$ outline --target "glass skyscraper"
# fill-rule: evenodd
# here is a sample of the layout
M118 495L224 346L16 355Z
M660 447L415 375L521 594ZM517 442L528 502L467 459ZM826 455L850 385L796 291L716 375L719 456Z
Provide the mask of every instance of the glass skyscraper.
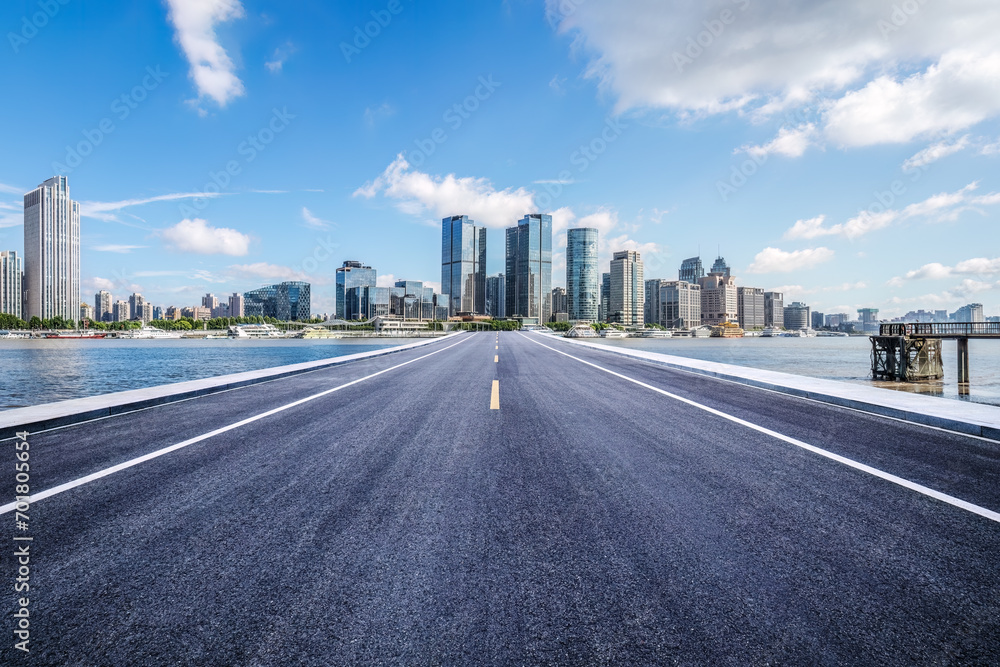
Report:
M309 283L298 281L288 281L246 292L244 296L244 311L246 316L272 317L281 321L303 321L311 319L311 287Z
M486 314L498 319L501 319L505 317L506 300L505 295L506 282L504 274L501 273L494 276L487 276L486 293Z
M369 266L365 266L359 261L344 261L342 267L336 269L336 294L335 317L339 319L347 319L346 294L347 290L353 287L370 286L375 286L377 282L377 272Z
M21 260L15 251L1 251L0 256L0 313L13 315L18 318L22 318L22 267Z
M49 319L58 316L68 320L78 320L80 312L80 205L71 199L66 176L58 176L47 180L34 190L24 195L24 310L22 318L26 320L36 316L42 319Z
M594 228L576 228L568 230L566 255L567 307L569 321L596 322L598 317L599 294L598 289L598 230Z
M684 259L679 270L678 280L690 283L697 284L700 279L706 276L700 256Z
M450 295L451 303L451 314L462 312L486 314L486 228L475 224L467 215L446 217L442 219L442 248L441 293Z
M548 322L551 316L551 292L552 216L547 214L530 214L521 219L517 226L506 229L506 316L526 318L540 324Z
M643 275L643 266L640 254L634 251L620 251L614 253L610 268L611 290L609 302L608 321L630 326L644 327L645 285Z

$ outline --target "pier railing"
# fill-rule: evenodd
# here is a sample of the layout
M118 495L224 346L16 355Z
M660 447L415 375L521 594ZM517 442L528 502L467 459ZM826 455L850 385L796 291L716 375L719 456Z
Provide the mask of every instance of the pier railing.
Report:
M993 337L1000 338L1000 322L949 322L945 323L884 323L880 325L880 336L901 336L947 338L982 337Z

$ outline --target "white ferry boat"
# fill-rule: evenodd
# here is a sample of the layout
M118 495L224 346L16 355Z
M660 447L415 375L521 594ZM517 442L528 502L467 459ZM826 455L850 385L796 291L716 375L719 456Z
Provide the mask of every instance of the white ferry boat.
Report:
M699 326L692 328L691 332L691 336L695 338L707 338L711 337L711 326Z
M257 324L251 324L231 325L228 330L230 337L239 339L262 338L284 338L286 334L272 324Z
M773 327L768 327L763 329L760 333L760 337L777 337L781 335L781 330L777 328Z
M600 331L599 335L603 338L627 338L627 333L621 330L609 327Z
M674 335L671 331L651 328L647 328L640 333L640 337L645 338L670 338Z
M140 328L120 332L118 338L137 339L180 339L183 335L179 332L168 331L147 325Z

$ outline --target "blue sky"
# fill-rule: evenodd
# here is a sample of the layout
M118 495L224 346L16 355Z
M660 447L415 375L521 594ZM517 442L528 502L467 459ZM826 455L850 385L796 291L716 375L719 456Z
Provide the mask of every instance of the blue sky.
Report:
M149 2L7 1L0 6L2 79L7 95L0 111L0 249L22 250L21 194L54 174L68 174L72 196L83 203L82 247L83 300L102 287L121 299L138 290L158 305L193 305L208 291L220 295L296 277L313 282L314 312L332 311L334 269L348 258L374 265L382 279L440 280L440 217L464 213L489 226L488 270L503 271L503 229L528 212L553 212L556 230L553 285L564 281L565 228L584 225L600 228L602 266L621 248L642 251L647 277L675 278L681 260L699 252L708 265L721 250L741 284L780 290L827 313L872 306L889 315L982 302L988 314L1000 314L1000 257L996 234L1000 201L1000 6L994 0L783 2L779 8L759 0L664 2L649 0L508 0L504 2L260 2L253 0L175 0Z

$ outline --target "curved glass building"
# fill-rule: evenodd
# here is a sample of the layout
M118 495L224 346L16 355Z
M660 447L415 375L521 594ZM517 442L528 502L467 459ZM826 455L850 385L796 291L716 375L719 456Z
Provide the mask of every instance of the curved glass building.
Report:
M596 322L598 318L599 292L598 253L598 230L594 228L574 228L567 231L566 268L568 314L571 321Z

